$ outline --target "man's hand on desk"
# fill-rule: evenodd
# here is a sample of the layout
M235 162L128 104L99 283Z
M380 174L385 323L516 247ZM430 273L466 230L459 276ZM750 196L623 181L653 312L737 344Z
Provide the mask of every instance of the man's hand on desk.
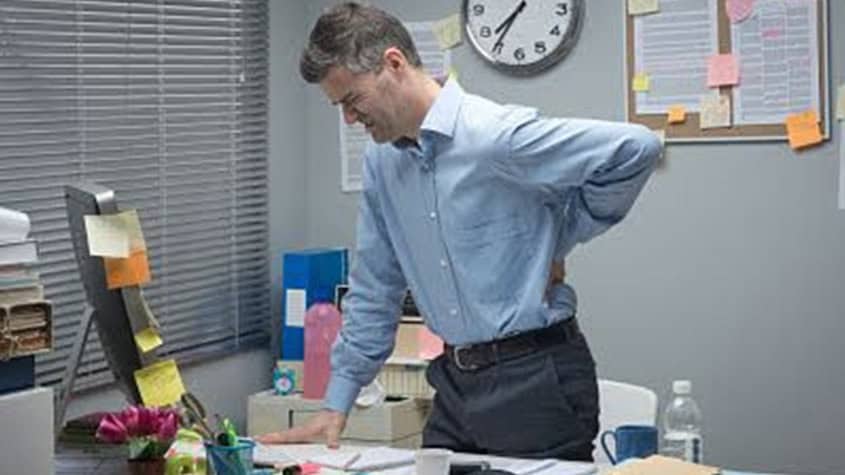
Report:
M254 438L260 443L267 444L307 443L325 439L326 443L329 448L338 448L339 444L340 436L344 429L346 424L347 418L346 414L328 410L322 410L305 423L304 425L279 432L266 434Z

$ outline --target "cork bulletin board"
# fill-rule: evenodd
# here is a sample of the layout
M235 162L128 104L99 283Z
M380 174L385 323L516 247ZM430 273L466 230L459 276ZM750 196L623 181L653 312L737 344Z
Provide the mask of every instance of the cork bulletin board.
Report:
M629 122L642 124L654 130L665 130L667 142L751 141L787 140L786 129L783 121L760 123L753 123L747 119L737 124L737 106L733 86L721 86L718 93L731 98L731 126L701 129L700 114L691 108L687 110L684 123L672 124L667 123L667 111L658 113L653 105L647 112L637 113L646 107L638 107L637 98L649 93L636 93L633 86L634 76L640 72L636 71L636 16L628 15L626 9L625 22L625 67L626 117ZM817 23L815 43L806 38L803 43L809 45L810 51L814 50L815 67L809 68L802 80L806 86L814 81L818 84L817 113L824 139L830 139L830 79L828 51L828 0L780 0L784 2L801 2L802 8L815 18ZM732 50L731 22L726 11L725 0L712 0L716 2L715 24L709 26L716 29L718 54L734 53L742 63L743 57ZM789 91L787 82L794 79L787 73L784 78L766 76L765 81L766 98L771 98L782 91ZM787 33L780 38L785 50L792 47ZM671 8L671 0L666 0L660 4ZM743 86L741 74L738 88ZM759 0L771 4L772 0ZM793 114L804 110L793 110Z

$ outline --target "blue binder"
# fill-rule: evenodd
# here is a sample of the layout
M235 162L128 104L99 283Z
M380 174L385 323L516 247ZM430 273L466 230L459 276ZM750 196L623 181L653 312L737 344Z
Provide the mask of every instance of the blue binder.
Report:
M332 302L336 285L347 283L348 251L344 248L319 248L284 253L283 261L282 323L281 340L281 358L285 360L302 360L304 356L304 312L315 302Z
M35 362L34 355L20 357L11 359L7 361L0 361L0 394L4 394L15 391L32 388L35 382Z

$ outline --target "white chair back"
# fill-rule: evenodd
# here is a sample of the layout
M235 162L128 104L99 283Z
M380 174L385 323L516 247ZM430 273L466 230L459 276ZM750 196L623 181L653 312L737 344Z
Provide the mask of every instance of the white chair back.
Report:
M619 426L628 424L651 425L656 425L658 397L655 392L645 387L610 380L598 379L600 413L599 418L599 433L595 440L594 458L596 463L610 463L601 447L600 438L602 433L606 430L612 430Z

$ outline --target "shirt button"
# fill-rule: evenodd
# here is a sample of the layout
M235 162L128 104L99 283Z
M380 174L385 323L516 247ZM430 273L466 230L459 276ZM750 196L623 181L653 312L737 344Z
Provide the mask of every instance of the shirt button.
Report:
M429 215L429 217L433 220L434 218L435 220L437 216L436 212L431 212Z
M447 261L445 259L441 259L440 262L440 266L444 268L448 267L447 266Z
M456 308L455 310L454 308L449 311L450 315L455 316L456 316L458 312Z

